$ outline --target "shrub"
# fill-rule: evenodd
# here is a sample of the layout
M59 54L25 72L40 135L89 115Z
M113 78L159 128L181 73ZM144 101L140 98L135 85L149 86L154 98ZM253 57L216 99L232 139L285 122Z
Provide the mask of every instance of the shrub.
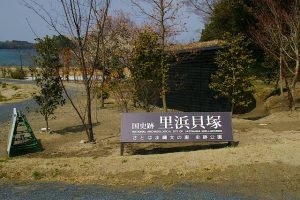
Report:
M133 96L133 88L134 88L132 83L130 80L126 80L116 79L112 82L112 95L113 97L116 101L120 109L127 113L129 108L129 103Z
M25 79L25 74L23 70L18 68L19 69L13 70L9 70L9 77L13 79Z
M33 171L32 174L33 179L38 180L42 178L43 178L44 174L41 173L37 171Z
M14 85L13 87L12 85L12 89L16 90L21 89L19 87Z
M5 178L7 178L7 173L3 172L1 172L0 175L0 179Z
M7 98L0 93L0 102L7 100L5 99Z
M5 83L0 84L3 85L1 87L3 88L7 88L7 85L9 84Z
M218 98L223 97L227 98L231 105L231 111L237 108L240 110L249 108L249 106L253 105L253 98L248 98L253 96L253 89L249 74L249 70L255 61L252 57L251 51L248 50L248 43L245 36L240 34L233 36L229 33L224 36L225 43L221 46L223 47L219 52L218 50L216 61L218 65L218 69L211 77L211 82L209 86L215 93L215 97Z
M6 78L7 76L8 70L4 67L0 67L1 71L1 76L2 78Z

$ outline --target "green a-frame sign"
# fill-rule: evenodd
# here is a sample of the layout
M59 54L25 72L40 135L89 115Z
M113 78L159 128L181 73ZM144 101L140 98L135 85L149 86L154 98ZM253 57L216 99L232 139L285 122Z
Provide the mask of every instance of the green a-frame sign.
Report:
M26 153L33 152L42 151L42 148L40 143L35 136L25 116L21 111L17 111L16 107L13 110L12 122L11 131L9 135L8 141L7 152L9 157Z

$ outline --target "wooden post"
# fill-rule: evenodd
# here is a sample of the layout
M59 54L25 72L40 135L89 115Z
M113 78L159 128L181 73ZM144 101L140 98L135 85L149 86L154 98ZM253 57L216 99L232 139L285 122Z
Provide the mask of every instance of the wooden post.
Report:
M122 157L124 153L125 143L121 142L120 147L120 153Z

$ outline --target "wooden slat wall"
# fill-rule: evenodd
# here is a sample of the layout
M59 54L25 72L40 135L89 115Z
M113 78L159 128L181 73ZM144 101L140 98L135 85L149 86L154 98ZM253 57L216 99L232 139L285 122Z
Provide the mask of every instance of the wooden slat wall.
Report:
M216 100L213 96L212 92L209 88L210 78L211 80L211 74L217 70L217 64L215 63L216 53L219 48L217 47L210 47L206 48L190 51L192 50L179 52L177 54L178 61L170 66L169 75L169 92L167 98L168 106L169 108L188 112L198 111L201 112L226 111L230 111L230 106L226 99L220 99Z

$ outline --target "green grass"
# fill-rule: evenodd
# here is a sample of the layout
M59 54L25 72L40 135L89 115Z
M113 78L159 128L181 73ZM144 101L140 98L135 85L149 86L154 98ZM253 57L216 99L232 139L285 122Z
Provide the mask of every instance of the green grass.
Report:
M252 80L251 83L253 84L254 88L256 91L257 92L263 92L270 91L274 90L275 83L272 83L268 84L260 80Z
M52 171L52 177L55 177L59 175L60 173L59 169L55 169L53 173Z
M8 162L8 158L0 158L0 163L3 163Z
M12 97L12 99L15 99L22 98L22 94L18 93L16 95L15 93Z
M1 86L3 89L8 87L6 86L9 84L3 83L2 82Z
M0 179L5 178L7 178L7 173L3 172L0 172Z
M44 174L37 171L33 171L32 174L32 178L35 180L39 180L44 177Z
M8 99L0 93L0 102L5 101Z
M19 87L14 85L13 87L12 85L12 89L16 90L21 89Z

